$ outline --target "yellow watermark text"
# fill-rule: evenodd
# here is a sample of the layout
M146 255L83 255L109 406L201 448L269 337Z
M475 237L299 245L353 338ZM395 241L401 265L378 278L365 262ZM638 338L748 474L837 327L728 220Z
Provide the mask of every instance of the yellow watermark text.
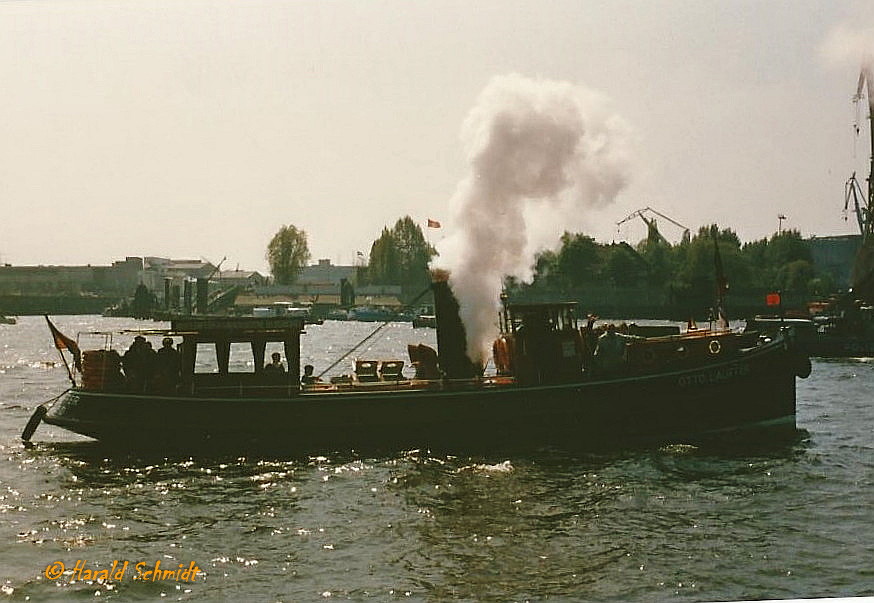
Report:
M47 565L43 573L46 578L55 581L67 576L70 582L77 581L88 581L119 582L126 579L141 581L160 582L168 581L179 582L194 582L198 574L203 573L194 561L176 564L170 563L162 563L161 559L153 562L142 561L134 563L127 561L114 560L109 568L93 568L88 566L88 561L83 559L77 559L70 569L63 561L55 561Z

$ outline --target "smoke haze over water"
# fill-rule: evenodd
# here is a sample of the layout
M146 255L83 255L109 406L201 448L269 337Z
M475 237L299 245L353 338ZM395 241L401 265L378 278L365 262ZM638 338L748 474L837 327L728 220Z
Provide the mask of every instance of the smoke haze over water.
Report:
M461 317L467 330L468 354L475 362L485 360L496 331L496 319L503 279L507 275L529 280L536 251L557 246L562 232L581 228L587 209L611 203L629 179L629 129L623 120L608 109L604 98L593 92L566 82L530 79L517 75L495 77L482 92L461 129L470 171L459 185L451 201L451 221L447 238L439 246L438 266L450 270L450 284L459 301ZM543 221L557 228L543 228Z

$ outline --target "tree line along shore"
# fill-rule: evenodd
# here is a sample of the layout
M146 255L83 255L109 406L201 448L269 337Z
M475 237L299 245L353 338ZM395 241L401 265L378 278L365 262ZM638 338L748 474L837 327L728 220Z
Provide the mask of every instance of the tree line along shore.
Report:
M718 246L729 288L727 307L732 316L738 318L766 311L765 294L780 290L786 308L802 311L808 302L828 297L846 288L859 237L853 235L804 239L798 230L783 230L765 238L744 243L733 230L715 225L701 226L696 234L672 244L651 229L648 236L634 245L624 242L599 243L585 233L563 233L558 249L542 251L536 256L530 283L507 277L504 285L510 299L522 301L576 300L584 311L606 316L684 320L691 317L703 319L713 302L715 286L714 239ZM0 314L96 314L122 299L129 298L144 280L143 260L129 257L110 266L66 267L0 266ZM438 253L425 236L421 225L406 215L390 227L385 227L366 253L357 251L358 261L345 272L347 284L357 288L378 286L393 287L402 305L419 295L430 283L429 265ZM291 224L282 226L268 243L265 255L271 275L245 270L248 280L239 284L241 288L260 284L293 289L310 267L311 255L306 231ZM212 278L223 273L209 263L191 263L191 278ZM338 281L321 283L324 287L342 286ZM152 278L152 289L158 289L159 278ZM153 292L160 299L162 291Z

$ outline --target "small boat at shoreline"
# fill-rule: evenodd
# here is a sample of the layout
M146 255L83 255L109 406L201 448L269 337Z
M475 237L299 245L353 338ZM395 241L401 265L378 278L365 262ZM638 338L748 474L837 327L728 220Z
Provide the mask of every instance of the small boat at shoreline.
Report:
M467 356L464 329L448 282L433 285L437 307L437 351L423 345L409 346L414 374L405 374L406 361L357 359L353 373L323 383L306 370L301 381L300 338L305 332L302 319L291 317L187 317L174 320L170 328L148 331L150 335L181 340L181 361L178 382L152 387L131 383L122 372L119 353L108 349L79 352L77 344L51 327L57 346L81 355L81 373L69 372L74 386L59 396L54 406L38 406L21 437L27 443L41 421L129 450L144 448L170 450L215 447L231 450L263 448L299 451L400 447L510 446L522 442L596 447L630 441L685 437L778 422L794 429L796 377L809 374L810 362L784 332L768 339L711 328L647 339L626 337L607 329L596 341L592 320L584 328L577 324L576 303L505 305L501 315L501 334L494 346L495 374L487 374ZM254 372L231 372L228 356L232 345L244 344L252 351ZM266 344L283 346L289 370L270 374L264 366ZM218 372L197 373L197 355L206 345L215 349ZM619 353L608 363L606 341Z
M415 328L436 328L437 324L437 320L436 315L430 314L417 314L412 320L412 326Z
M10 325L14 325L18 323L15 317L10 317L0 314L0 324Z
M745 331L773 335L783 329L791 329L797 343L809 356L827 358L855 358L874 357L874 307L859 305L848 312L834 313L826 313L808 318L769 316L757 316L746 321Z
M403 312L388 308L368 306L357 306L347 311L347 320L363 322L411 322L411 316Z

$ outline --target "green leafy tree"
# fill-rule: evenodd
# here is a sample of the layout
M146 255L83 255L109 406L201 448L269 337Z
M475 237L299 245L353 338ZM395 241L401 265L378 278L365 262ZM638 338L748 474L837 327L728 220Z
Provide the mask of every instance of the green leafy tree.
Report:
M368 281L377 284L396 284L400 282L400 268L399 253L391 231L386 226L380 236L371 246L368 270Z
M405 216L396 223L393 229L393 233L398 252L401 276L401 282L406 285L413 286L427 286L430 282L430 277L428 271L428 266L436 251L426 240L421 227L409 216Z
M647 285L654 290L661 289L676 308L693 313L714 304L716 293L715 242L718 247L725 277L729 285L727 301L729 308L734 300L744 303L764 290L780 289L797 295L826 295L834 290L833 280L829 275L817 272L812 261L809 246L798 231L788 230L744 244L732 229L712 224L699 228L695 236L674 245L650 232L647 238L638 243L636 250L622 245L602 245L584 234L564 232L559 250L542 252L536 257L534 277L530 288L539 295L573 294L588 287L602 288L611 284L620 287Z
M551 250L543 250L536 255L535 261L534 272L532 280L532 286L541 287L560 286L560 275L558 271L558 256L556 252Z
M585 235L566 232L561 237L562 246L557 255L555 268L557 280L566 286L573 287L579 287L589 283L595 282L600 278L604 263L603 258L605 253L600 245L591 237Z
M426 287L430 281L428 266L436 251L426 240L421 228L409 215L397 220L392 229L384 228L380 236L371 246L369 269L369 280L375 284L399 284L409 288Z
M625 287L638 286L645 283L647 265L645 260L627 244L622 243L611 246L608 250L605 274L614 285Z
M149 318L157 305L157 301L155 295L147 289L145 285L141 283L136 288L130 308L131 316L135 318Z
M292 225L281 227L268 244L266 258L268 262L276 283L281 285L294 284L300 272L307 264L311 256L308 246L306 232Z
M674 274L674 248L663 240L655 237L649 237L640 242L637 251L646 263L646 282L651 286L656 287L670 283Z
M769 264L775 267L781 267L792 262L801 261L811 262L811 256L810 249L798 230L786 230L773 235L768 243L765 255Z
M752 271L750 286L761 288L787 287L790 280L794 291L803 291L807 285L801 282L806 274L810 274L809 281L813 278L813 266L809 247L798 230L787 230L772 235L770 239L765 238L742 245L742 254L746 259Z
M837 290L837 287L832 276L827 273L819 273L818 275L809 281L807 285L808 289L808 294L815 297L825 297Z
M806 293L810 282L814 279L815 273L813 266L809 261L803 260L796 260L782 265L778 273L778 282L784 291L793 292Z
M749 285L750 269L746 258L742 256L740 240L731 229L721 229L714 224L709 226L701 227L698 232L689 242L679 246L681 250L677 253L676 278L672 284L682 305L689 311L695 310L712 305L716 297L715 241L718 246L724 274L729 286L729 293L746 289Z
M767 288L775 286L775 268L769 263L768 248L769 243L767 237L742 245L741 252L745 258L751 270L751 285L756 287Z

